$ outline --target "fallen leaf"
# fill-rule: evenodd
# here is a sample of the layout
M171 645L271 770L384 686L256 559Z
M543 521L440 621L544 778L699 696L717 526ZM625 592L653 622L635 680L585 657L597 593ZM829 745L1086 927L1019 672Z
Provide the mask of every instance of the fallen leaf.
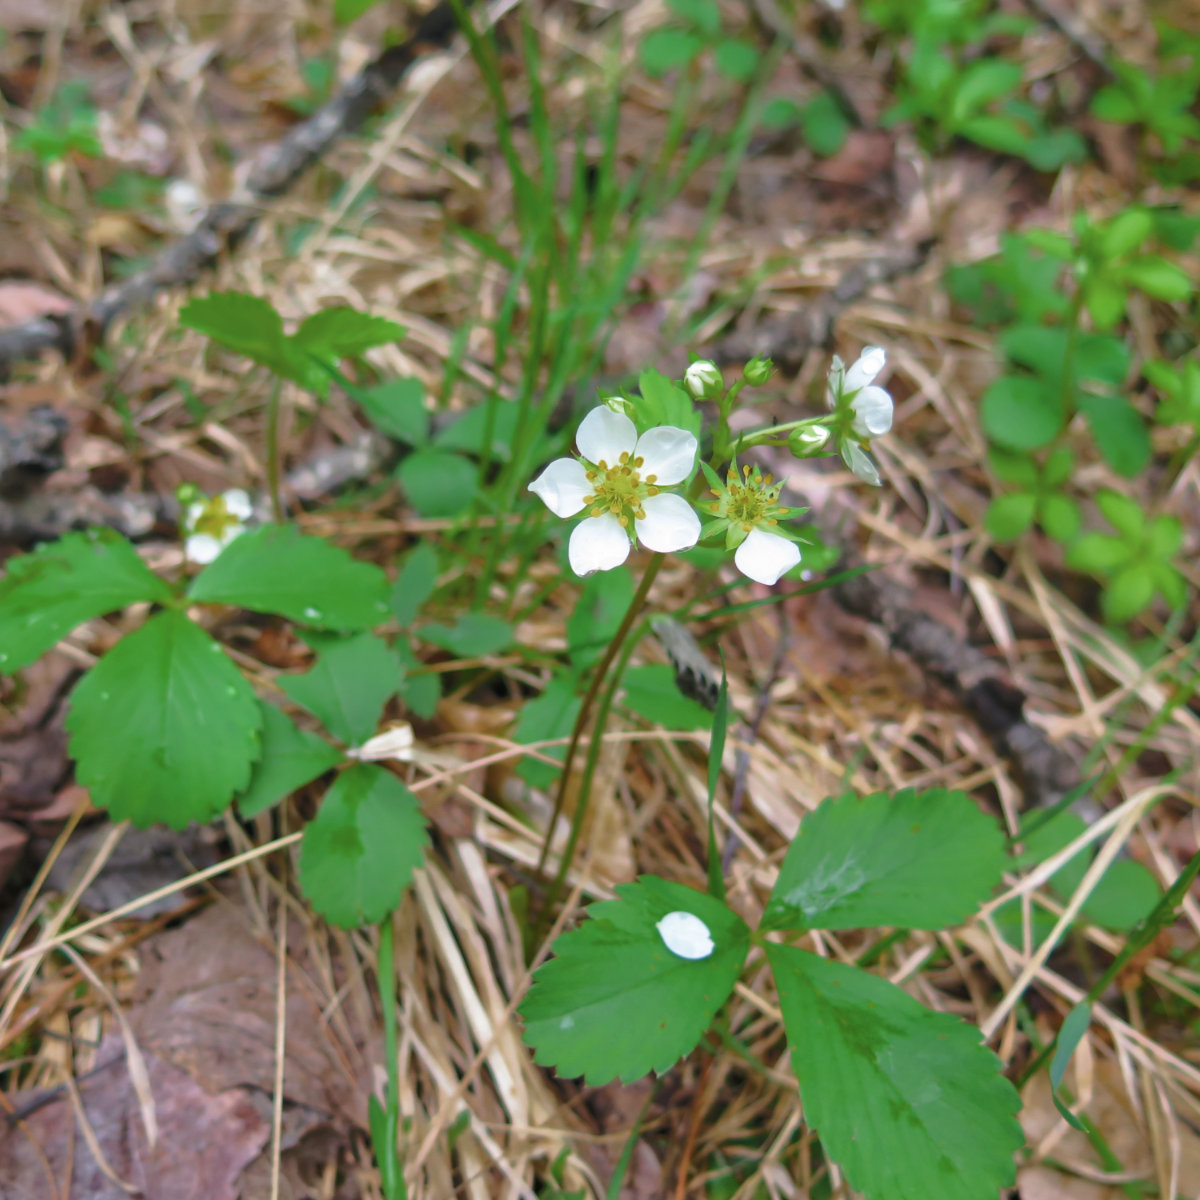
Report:
M0 281L0 327L20 324L38 317L48 315L65 315L74 309L74 303L60 293L43 284L25 280L9 279Z

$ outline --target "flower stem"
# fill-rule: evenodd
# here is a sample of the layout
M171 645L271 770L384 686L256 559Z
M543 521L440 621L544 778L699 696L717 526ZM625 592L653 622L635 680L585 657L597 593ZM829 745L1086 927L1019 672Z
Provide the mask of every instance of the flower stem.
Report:
M618 628L592 675L591 681L585 694L571 734L559 779L554 808L539 858L537 869L540 875L544 870L557 822L563 811L571 773L581 738L606 675L634 624L665 558L663 553L654 553L642 579ZM561 870L565 873L570 864L568 859Z
M280 401L282 381L275 377L268 401L266 432L266 477L268 490L271 501L273 520L280 525L284 519L281 491L281 462L279 429L280 421Z

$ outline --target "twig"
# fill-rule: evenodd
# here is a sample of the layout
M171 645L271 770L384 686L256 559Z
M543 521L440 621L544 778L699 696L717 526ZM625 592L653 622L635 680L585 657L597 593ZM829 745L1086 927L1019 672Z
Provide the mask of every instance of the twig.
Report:
M117 316L148 305L163 290L189 285L228 248L240 243L262 215L264 201L283 194L342 137L359 129L374 110L384 103L419 56L430 48L446 48L458 28L450 4L442 1L422 17L410 39L384 50L311 117L294 127L251 166L244 186L244 200L211 204L193 231L168 245L148 267L105 289L93 302L61 317L41 317L0 331L0 378L6 378L13 365L54 349L69 360L82 342L89 345L99 341Z

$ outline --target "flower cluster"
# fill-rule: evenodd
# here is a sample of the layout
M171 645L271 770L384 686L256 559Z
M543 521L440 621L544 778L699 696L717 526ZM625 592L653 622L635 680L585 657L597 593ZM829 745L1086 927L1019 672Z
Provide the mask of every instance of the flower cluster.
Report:
M801 563L801 550L779 524L799 512L779 505L782 486L756 467L731 465L723 482L710 464L700 463L714 497L699 507L709 522L703 526L689 499L675 490L693 477L699 445L695 435L674 425L656 425L640 435L628 412L636 412L637 400L620 399L593 409L581 422L575 439L579 457L554 459L528 487L559 517L584 517L571 533L567 553L572 570L580 576L622 565L635 544L663 553L687 550L701 540L723 535L737 568L751 580L770 586ZM879 486L879 471L866 451L871 439L887 433L892 425L893 403L889 394L873 382L885 366L886 354L880 347L868 347L849 368L835 355L826 386L830 415L734 436L728 423L734 399L741 387L767 382L774 370L769 360L755 360L727 392L717 365L701 360L687 367L680 397L717 402L721 423L714 437L714 462L720 464L735 457L738 445L787 445L798 458L835 449L858 478Z

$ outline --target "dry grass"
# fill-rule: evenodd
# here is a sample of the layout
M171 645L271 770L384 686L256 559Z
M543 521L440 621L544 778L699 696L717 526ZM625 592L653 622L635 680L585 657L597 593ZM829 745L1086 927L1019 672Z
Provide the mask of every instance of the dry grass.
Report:
M655 302L658 325L703 294L739 295L757 279L746 307L761 318L807 305L881 244L943 232L936 261L846 311L837 331L843 352L871 342L887 346L898 407L896 436L880 447L891 487L856 499L863 551L917 588L921 600L1004 663L1050 736L1115 771L1099 801L1109 814L1089 829L1105 860L1128 851L1168 885L1200 840L1195 756L1200 720L1185 703L1157 722L1191 650L1166 630L1161 658L1148 668L1090 615L1093 599L1040 542L998 558L980 523L989 493L976 398L994 363L988 338L956 320L938 283L944 263L983 257L1021 213L1060 223L1075 204L1111 211L1123 198L1097 167L1067 168L1054 193L1042 195L1024 174L972 153L932 164L903 142L889 195L804 180L798 157L753 160L701 259L691 298ZM807 1197L822 1171L801 1114L765 964L753 962L727 1016L760 1069L725 1050L695 1054L656 1086L586 1093L534 1066L513 1013L531 974L511 889L531 877L542 835L513 812L511 714L460 696L424 745L409 781L434 814L438 845L396 917L406 1175L414 1200L532 1196L560 1163L564 1188L601 1196L635 1118L645 1115L624 1196L701 1194L722 1155L749 1171L737 1196ZM291 318L343 301L402 322L410 338L372 356L383 372L419 375L436 395L456 330L473 320L463 372L475 384L504 391L512 381L494 377L486 322L496 314L506 280L451 231L456 222L505 238L509 190L476 68L459 52L427 62L397 107L268 210L251 240L220 266L210 285L265 293ZM788 651L756 740L730 739L716 818L741 842L729 878L731 904L753 919L803 815L842 784L849 763L855 788L963 787L1015 829L1022 789L982 734L864 626L822 594L786 603ZM214 150L221 138L242 158L273 131L262 102L298 94L301 57L330 45L326 6L169 6L150 1L108 10L86 38L63 37L62 71L109 44L113 95L151 96L183 172L210 196L235 186ZM46 363L35 372L80 411L80 464L122 460L134 487L262 485L261 391L176 328L177 295L113 340L113 370L128 403L134 441L118 453L109 386ZM1200 1067L1190 1030L1200 977L1174 961L1200 944L1200 909L1189 897L1174 927L1104 1000L1067 1080L1130 1172L1171 1196L1200 1190ZM137 1043L120 1018L149 928L122 909L89 916L78 910L84 882L56 897L34 884L3 945L0 1022L10 1077L23 1087L60 1085L83 1071L102 1030L123 1033L133 1062ZM1049 956L1027 930L1021 951L1001 939L990 915L1004 899L1034 895L1067 850L1034 875L1017 879L972 922L946 934L915 933L884 947L876 967L928 1005L978 1023L1015 1076L1081 995L1079 963L1108 960L1122 940L1085 924L1070 954ZM645 871L702 886L705 809L703 740L616 724L608 731L591 826L558 927L577 919L578 905ZM371 931L343 936L306 917L286 871L299 834L258 822L254 839L230 822L231 856L172 885L179 892L204 882L311 992L330 1038L359 1049L369 1083L381 1080ZM102 279L101 248L88 243L89 200L75 165L49 178L66 217L50 222L40 197L9 180L7 226L24 237L43 276L83 299ZM1117 1196L1120 1183L1054 1112L1040 1076L1025 1089L1031 1156L1022 1195ZM414 536L438 536L437 522L415 522L388 491L350 511L302 518L312 529L386 562ZM584 9L539 13L554 106L568 120L587 107L580 80L600 62ZM756 608L723 631L733 704L748 714L781 632L772 609ZM320 408L297 392L285 441L292 459L355 435L359 418L339 398ZM1127 489L1183 519L1195 551L1200 469L1194 460L1164 495L1153 476L1129 484L1088 465L1079 486ZM643 321L617 331L608 367L678 366L682 355ZM649 84L631 90L624 134L627 167L660 137L666 96ZM521 630L525 645L560 647L576 591L565 582ZM705 172L675 202L654 232L686 244L712 182ZM330 1172L313 1196L378 1195L366 1157L341 1147L342 1192ZM648 294L676 297L683 254L665 249L644 268ZM790 412L812 402L826 363L820 354L771 403ZM694 595L691 570L675 565L660 576L651 603L667 612ZM812 935L822 954L853 962L884 934ZM846 477L796 466L792 482L820 504ZM378 10L342 43L345 60L363 56L384 23ZM660 20L661 5L649 1L623 14L629 38ZM745 796L735 819L726 808L737 754L748 754ZM1138 336L1152 346L1162 334L1155 311L1135 313ZM489 665L516 684L538 676L505 659ZM208 416L196 421L176 380L204 399ZM518 585L519 596L554 578L548 563ZM1064 927L1076 914L1089 880L1060 913ZM90 865L98 873L121 830L114 830ZM514 67L508 82L518 112L523 81ZM869 236L852 229L858 212L877 222Z

